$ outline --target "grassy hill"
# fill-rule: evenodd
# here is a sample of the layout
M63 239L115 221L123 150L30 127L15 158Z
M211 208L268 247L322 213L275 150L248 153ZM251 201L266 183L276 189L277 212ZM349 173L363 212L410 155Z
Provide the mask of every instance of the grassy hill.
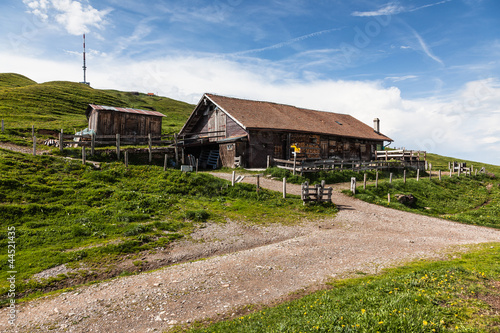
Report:
M469 166L473 165L475 169L479 169L483 167L485 168L487 172L496 173L494 174L500 175L500 166L483 163L475 161L466 160L458 158L450 157L429 153L427 153L427 161L432 164L432 170L440 170L448 172L449 171L448 166L448 162L465 162Z
M154 109L168 116L163 121L163 132L177 132L182 126L194 107L193 105L163 97L111 90L99 90L80 83L57 81L39 84L19 74L0 74L0 119L4 119L7 134L22 136L24 132L31 131L32 124L37 129L58 130L63 129L67 134L87 127L87 120L85 116L85 111L89 103L122 107L132 107L144 109Z
M22 87L30 85L36 84L36 82L22 75L13 73L0 73L0 88L9 88Z

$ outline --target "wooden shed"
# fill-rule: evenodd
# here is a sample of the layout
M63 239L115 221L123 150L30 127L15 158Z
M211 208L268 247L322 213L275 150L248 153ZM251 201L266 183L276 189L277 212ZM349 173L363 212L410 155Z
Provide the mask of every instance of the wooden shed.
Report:
M161 135L162 123L162 118L165 117L162 113L155 111L97 105L89 104L86 112L86 116L88 120L88 129L95 132L98 135L116 135L114 134L145 136L151 133L153 135Z
M178 135L186 139L180 143L188 153L198 157L203 161L205 156L218 154L220 166L233 167L237 164L251 168L261 168L267 166L267 156L277 159L290 159L292 155L291 145L296 144L301 150L298 157L302 159L333 159L370 161L375 158L377 147L393 140L379 132L379 123L377 118L375 127L369 126L349 115L330 112L318 111L269 102L255 101L209 94L205 94Z

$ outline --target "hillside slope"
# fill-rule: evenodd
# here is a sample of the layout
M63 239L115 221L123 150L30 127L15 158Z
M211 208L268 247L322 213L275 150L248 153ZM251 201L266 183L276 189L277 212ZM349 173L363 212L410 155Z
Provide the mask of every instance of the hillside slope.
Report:
M164 132L174 132L179 130L189 115L194 106L186 103L158 96L150 96L143 94L110 90L99 90L79 83L58 81L39 84L21 75L15 74L0 74L0 118L4 119L6 128L10 134L18 134L31 129L32 124L38 129L58 130L63 129L67 132L72 132L76 129L80 130L87 127L87 120L85 116L85 111L89 103L122 107L131 107L147 109L154 109L166 115L163 125Z
M37 84L36 82L22 75L14 73L0 73L0 89L5 88L21 87L30 85Z
M466 163L468 167L473 166L475 170L480 170L483 166L487 172L496 173L494 174L500 175L500 166L496 165L488 164L480 162L461 159L460 158L450 157L439 155L431 153L427 153L427 161L432 164L432 170L436 171L441 170L444 172L449 172L448 165L449 162L457 162Z

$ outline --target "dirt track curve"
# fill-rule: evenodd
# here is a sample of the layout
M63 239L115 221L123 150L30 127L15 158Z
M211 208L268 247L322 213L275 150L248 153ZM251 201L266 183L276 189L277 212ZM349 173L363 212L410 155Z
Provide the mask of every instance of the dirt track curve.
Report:
M343 276L350 272L376 273L382 268L413 259L437 257L444 251L455 245L500 241L500 230L470 226L394 210L366 203L343 195L336 189L333 200L341 209L335 218L318 221L305 222L298 226L282 226L252 227L231 221L225 226L212 225L195 233L192 239L205 242L180 242L170 250L169 255L182 254L187 249L208 255L220 253L216 249L226 249L226 254L213 256L205 260L187 262L134 276L124 277L80 288L69 292L32 301L20 306L16 326L7 325L7 308L0 311L0 332L163 332L175 325L210 318L229 317L247 304L268 304L287 297L290 293L323 283L333 277ZM281 191L282 182L261 178L260 186ZM288 185L288 193L299 194L300 186ZM229 179L231 175L218 173L219 177ZM255 182L255 178L247 177L244 181Z

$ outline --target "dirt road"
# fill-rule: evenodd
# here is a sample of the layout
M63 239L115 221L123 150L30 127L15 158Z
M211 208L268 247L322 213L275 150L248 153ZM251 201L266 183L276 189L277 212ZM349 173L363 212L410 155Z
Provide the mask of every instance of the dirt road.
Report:
M15 327L7 325L7 309L0 310L0 331L6 332L163 332L174 325L212 318L231 316L248 304L268 304L287 297L291 293L313 286L320 286L328 279L354 272L375 273L386 267L405 261L421 258L439 257L441 252L455 245L500 241L500 230L465 225L376 206L345 196L337 190L332 199L341 209L335 218L306 222L299 226L250 227L231 221L225 226L211 225L194 233L192 242L180 242L168 255L182 254L188 251L196 251L209 255L225 249L226 254L167 267L159 270L78 288L73 291L32 301L20 306ZM261 178L260 186L281 191L282 182ZM289 193L299 194L300 186L288 185ZM247 177L244 181L255 182L255 178ZM216 174L229 180L229 174Z

